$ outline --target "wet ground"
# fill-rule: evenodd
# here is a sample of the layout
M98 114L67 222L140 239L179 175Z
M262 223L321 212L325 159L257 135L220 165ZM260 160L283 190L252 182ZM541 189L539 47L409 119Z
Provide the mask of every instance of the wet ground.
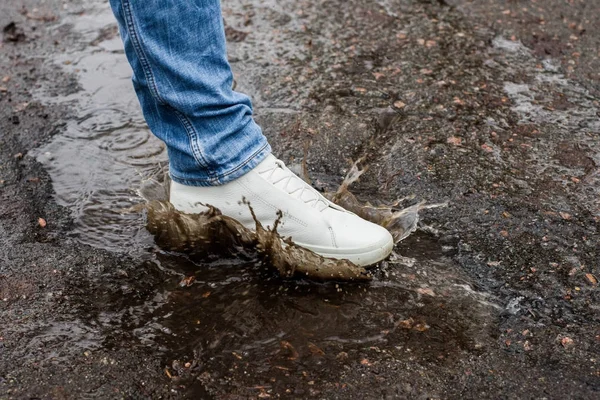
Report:
M109 9L103 1L30 1L1 3L0 86L0 398L397 398L597 398L600 391L600 308L597 281L600 277L600 132L599 5L589 1L418 1L414 0L344 1L223 1L230 55L238 89L252 95L258 118L279 157L297 168L305 156L316 188L334 190L353 161L365 155L369 170L352 190L364 201L389 202L406 197L436 203L448 202L448 207L423 210L419 230L396 247L394 256L374 270L374 281L365 285L282 280L250 254L196 258L160 250L145 229L142 215L120 212L141 200L134 191L165 159L164 148L146 129L129 81L130 74Z

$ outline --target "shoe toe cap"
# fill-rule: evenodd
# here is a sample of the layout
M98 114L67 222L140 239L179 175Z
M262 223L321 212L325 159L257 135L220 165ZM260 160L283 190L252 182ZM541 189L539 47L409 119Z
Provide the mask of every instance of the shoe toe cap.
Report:
M389 231L378 225L351 214L349 214L340 221L338 229L334 229L335 237L335 241L338 248L343 249L355 249L360 252L386 246L393 242L393 238Z

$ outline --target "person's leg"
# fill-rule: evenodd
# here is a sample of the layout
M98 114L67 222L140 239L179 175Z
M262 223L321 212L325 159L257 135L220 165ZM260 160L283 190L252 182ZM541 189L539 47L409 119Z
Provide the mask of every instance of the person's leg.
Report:
M226 57L225 38L219 0L111 0L111 5L119 23L127 56L134 72L133 81L146 119L152 131L168 145L172 183L169 200L177 210L189 213L198 213L205 210L203 204L215 206L225 215L235 218L251 230L255 227L255 221L243 199L251 203L256 217L264 226L273 224L280 211L283 216L279 230L280 235L292 238L296 244L328 257L349 259L359 265L372 264L388 256L393 249L393 238L384 228L364 220L325 199L321 194L294 174L270 153L271 149L252 117L250 99L231 90L232 76Z
M152 132L167 144L171 177L177 183L192 186L206 186L223 184L245 174L261 162L270 152L269 144L252 117L252 107L248 97L232 90L232 74L227 59L224 29L219 0L109 0L118 22L127 57L133 69L133 82L146 120Z

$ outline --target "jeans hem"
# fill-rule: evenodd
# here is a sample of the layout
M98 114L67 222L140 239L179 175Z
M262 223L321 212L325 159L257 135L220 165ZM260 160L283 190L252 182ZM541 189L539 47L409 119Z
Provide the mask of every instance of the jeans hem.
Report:
M250 156L242 163L226 172L206 178L183 178L175 171L171 167L170 174L172 180L180 184L190 186L217 186L225 184L238 178L244 175L256 167L261 162L265 159L267 155L271 153L271 148L268 142L267 142Z

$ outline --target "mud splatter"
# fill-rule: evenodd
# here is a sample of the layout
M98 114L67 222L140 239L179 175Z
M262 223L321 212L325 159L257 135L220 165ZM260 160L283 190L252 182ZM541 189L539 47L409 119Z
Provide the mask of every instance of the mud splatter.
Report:
M147 201L132 210L145 210L147 214L147 228L154 236L157 244L162 248L172 251L207 254L212 252L231 253L237 248L256 250L262 259L277 270L282 277L306 277L319 280L371 280L370 274L346 260L324 258L307 249L295 245L290 238L284 239L278 234L277 229L282 216L280 212L273 228L266 228L255 218L256 230L250 230L234 219L224 215L216 208L210 206L207 211L197 214L188 214L177 211L168 201L170 181L164 169L160 169L160 174L145 180L138 193ZM436 207L441 205L427 206L422 202L401 210L395 210L396 205L374 207L370 203L362 204L349 190L350 185L358 180L360 176L366 169L360 170L358 166L362 159L354 163L336 193L325 193L326 197L364 218L387 228L392 234L396 243L405 238L417 229L418 215L420 209ZM247 204L254 216L251 204Z
M419 220L419 211L425 209L447 206L448 203L427 205L425 200L404 209L399 209L399 205L406 199L400 199L389 205L374 206L368 202L362 203L358 200L354 194L349 191L349 186L358 180L363 173L367 171L367 168L359 169L359 164L364 160L364 157L353 163L353 164L337 191L333 193L325 193L325 197L365 219L380 225L388 229L394 238L395 244L404 239L417 229L417 224Z
M255 217L256 231L251 231L234 219L224 215L216 208L210 207L208 211L197 214L187 214L179 212L169 202L156 200L143 205L147 211L148 229L155 237L160 246L170 250L192 252L214 252L216 247L230 250L236 246L257 250L261 258L269 265L274 267L282 277L300 276L318 280L351 280L362 281L372 279L366 270L357 266L346 260L337 260L324 258L311 251L295 245L292 241L282 239L276 231L282 214L280 214L272 229L265 229Z

